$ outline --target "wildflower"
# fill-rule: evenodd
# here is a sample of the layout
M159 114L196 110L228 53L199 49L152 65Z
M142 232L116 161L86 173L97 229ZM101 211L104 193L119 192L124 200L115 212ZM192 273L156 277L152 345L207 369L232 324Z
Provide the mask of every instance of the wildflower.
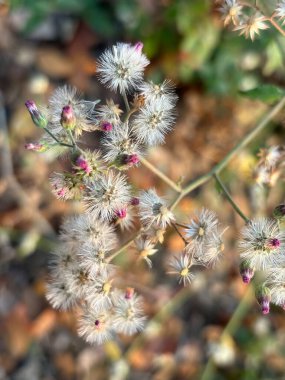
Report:
M86 295L86 300L91 307L92 308L97 311L102 312L107 309L109 309L112 305L112 283L113 279L111 278L110 273L105 272L94 274L93 272L90 277L91 278Z
M178 276L178 280L179 284L183 283L183 286L190 284L194 276L193 275L190 269L192 265L193 267L193 261L191 257L187 253L183 252L179 257L173 257L170 262L169 267L173 270L166 272L169 274L173 274Z
M214 267L220 258L225 248L224 241L223 243L222 236L226 230L225 228L221 233L217 228L214 228L211 235L212 235L209 239L205 244L205 248L204 251L203 256L197 257L197 260L200 259L198 263L209 267Z
M51 122L50 128L54 134L58 134L60 131L60 126L62 122L67 127L73 130L76 138L82 134L82 130L88 132L94 130L94 109L98 101L94 101L94 102L82 100L77 92L76 88L65 86L55 90L49 100L49 105L48 109Z
M25 144L25 149L34 151L38 152L42 152L46 151L47 148L46 145L39 143L29 143Z
M66 277L61 275L62 276L51 276L49 283L47 284L46 295L47 300L49 301L53 308L57 309L66 310L72 309L76 305L78 300L76 294L71 291L66 282Z
M187 248L195 247L196 251L197 251L196 255L200 257L201 253L204 249L206 244L209 244L214 235L213 234L217 233L218 221L216 214L212 211L203 208L201 212L197 213L193 219L190 222L185 230L185 235L186 239L192 239L188 244Z
M74 112L71 106L69 105L63 106L61 116L60 123L62 126L64 128L68 130L72 130L75 128L76 124L76 118L74 114Z
M283 268L273 268L266 272L268 273L267 274L265 284L270 290L271 298L271 302L276 305L282 307L285 311L285 285L284 287L285 281L285 269Z
M129 207L125 207L115 211L115 215L113 223L121 228L121 230L128 230L132 228L133 228L133 223L134 215L131 208Z
M259 270L263 270L269 267L276 266L284 261L285 257L281 250L284 240L284 234L280 231L277 223L273 220L265 218L260 218L250 221L243 229L241 235L241 239L239 243L239 247L241 252L241 258L250 262L251 266Z
M222 5L219 9L219 10L222 14L222 18L224 21L224 25L226 26L230 24L231 22L235 25L238 25L240 21L240 17L242 13L242 7L237 0L224 0L223 4Z
M136 247L138 251L139 259L143 259L146 261L150 268L152 267L152 263L150 258L148 258L156 253L159 250L155 249L155 244L154 244L150 241L147 239L143 237L139 237L139 238L135 240Z
M235 31L240 31L240 35L244 34L246 38L250 37L252 41L255 39L255 34L259 35L260 31L260 30L264 30L269 28L269 26L265 23L266 19L266 17L258 14L256 13L245 20L239 25L234 28Z
M107 132L111 131L114 127L118 126L121 122L120 117L123 112L120 108L118 104L115 104L113 100L107 100L105 104L98 107L98 109L95 114L99 121L99 124L102 130Z
M135 117L133 121L133 128L136 134L137 139L143 143L149 146L154 146L163 143L166 133L171 130L175 121L174 113L169 107L169 103L163 99L158 100L150 102L152 103L147 103L141 108L139 112Z
M139 198L135 197L133 197L130 202L130 205L134 206L138 206L140 202Z
M85 176L93 177L94 178L95 176L100 174L103 170L103 165L101 154L99 151L95 152L92 152L88 150L85 150L84 153L80 153L75 159L75 163L74 167L77 172L79 172Z
M67 283L68 287L73 294L78 298L81 299L82 297L86 297L89 287L91 281L90 274L88 271L78 266L72 271L71 271L67 277Z
M118 91L122 94L130 91L136 89L141 82L142 82L144 69L150 63L141 50L142 45L132 45L124 43L118 43L118 44L107 50L102 54L98 61L97 71L101 82L114 91Z
M110 220L114 217L115 211L123 207L130 202L130 188L128 184L125 176L109 171L109 172L99 177L96 180L87 182L87 188L88 192L84 199L88 209L91 212L97 217L104 220Z
M97 274L108 273L113 273L115 266L109 263L109 249L108 251L109 241L102 243L102 241L98 248L92 244L88 243L83 244L81 248L77 254L80 268L88 272L92 276Z
M138 143L135 139L131 131L128 127L128 124L123 124L118 128L107 134L102 143L105 152L104 157L105 160L110 163L114 163L119 169L128 168L131 166L136 165L139 161L139 156L142 155L142 150Z
M149 228L151 226L165 229L167 225L170 225L175 219L174 215L168 208L165 201L159 197L154 189L151 189L146 191L142 191L140 194L139 213L140 219L143 225Z
M127 335L131 335L135 333L143 330L146 318L143 313L142 302L142 298L133 293L130 297L123 296L119 297L115 304L113 322L113 326L116 332L121 333Z
M285 20L285 0L281 0L277 5L276 9L275 10L274 16L276 17L280 17L278 18L283 21L282 24L284 24Z
M25 102L25 104L28 110L35 125L40 128L46 128L48 124L48 121L46 117L38 109L34 101L30 100L29 100Z
M241 262L240 267L240 272L242 279L245 284L249 284L254 275L255 270L254 269L252 266L250 261L249 260L245 260Z
M80 243L81 245L86 243L92 245L94 249L103 248L107 250L111 250L115 247L117 243L117 239L114 231L114 227L103 221L98 219L95 214L85 213L77 216L66 218L61 228L61 241L74 241Z
M78 334L85 339L87 343L94 344L101 344L112 338L112 334L111 321L112 321L110 313L108 311L104 311L104 313L99 313L95 310L89 307L84 307L82 315L79 320Z
M174 108L178 98L174 91L174 85L169 80L165 80L163 83L159 84L155 84L152 82L144 82L140 87L140 91L144 98L145 102L149 103L150 104L153 102L161 100L165 106L166 108L170 109Z
M73 199L79 197L81 193L81 189L75 178L75 177L68 173L53 173L51 177L50 178L50 182L52 186L52 191L55 196L59 199L64 200Z
M266 286L264 285L260 285L256 290L256 298L261 307L263 315L264 314L268 314L270 310L271 293L270 289Z

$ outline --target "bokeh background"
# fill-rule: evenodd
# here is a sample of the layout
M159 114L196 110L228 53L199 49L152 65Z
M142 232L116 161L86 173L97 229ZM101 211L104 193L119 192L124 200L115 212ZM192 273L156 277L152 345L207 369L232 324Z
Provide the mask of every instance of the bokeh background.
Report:
M220 336L247 290L238 274L238 254L235 244L243 221L235 214L211 181L185 198L177 211L181 221L187 221L194 211L204 206L216 211L223 224L227 225L225 255L215 270L198 273L192 287L182 291L175 280L166 275L166 263L170 256L181 251L183 244L174 232L169 231L165 242L156 256L152 270L136 261L132 252L127 252L118 259L123 277L136 284L137 289L145 298L145 307L150 323L139 337L123 338L100 347L91 347L77 337L75 315L52 310L44 296L48 268L49 252L55 247L62 218L80 210L80 204L57 201L51 193L48 178L53 171L64 170L65 160L55 161L51 155L25 151L24 143L36 141L40 134L33 125L24 106L25 100L31 98L42 105L55 88L66 83L76 86L87 99L104 99L114 97L100 86L96 77L96 59L105 48L118 41L132 42L141 41L151 62L146 74L148 78L157 81L169 78L176 82L179 98L177 127L167 138L166 145L149 151L149 159L174 180L181 178L186 182L209 170L257 123L268 108L268 104L244 98L240 93L264 83L272 83L281 87L285 85L285 39L271 30L252 42L224 29L215 2L210 0L10 0L0 0L0 199L0 380L25 380L171 380L200 379L210 355L215 368L210 378L254 380L285 379L285 312L274 307L269 316L262 316L257 303L250 301L227 333ZM272 189L266 190L255 184L252 175L259 148L284 143L284 114L280 114L223 172L222 176L236 201L248 216L271 215L273 208L284 200L284 183L281 178ZM155 187L172 200L174 193L143 167L129 171L132 182L139 188ZM275 1L263 1L264 6L275 5Z

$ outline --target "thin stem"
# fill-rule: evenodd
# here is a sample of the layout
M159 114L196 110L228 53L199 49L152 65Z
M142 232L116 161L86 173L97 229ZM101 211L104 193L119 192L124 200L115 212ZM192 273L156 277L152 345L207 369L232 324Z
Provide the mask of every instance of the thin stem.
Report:
M77 145L75 141L72 133L71 130L67 129L67 133L70 138L71 142L72 142L73 148L77 147Z
M123 91L122 94L126 109L128 113L130 112L130 108L126 93L127 92Z
M171 224L181 239L182 239L186 246L188 243L187 241L178 229L176 225L176 223L171 223Z
M130 246L132 245L132 244L135 240L140 234L140 231L138 231L138 233L127 241L127 242L116 251L110 256L108 258L108 263L112 261L113 259Z
M62 142L59 140L58 139L55 135L46 128L42 128L59 144L59 145L68 147L73 148L73 145L67 144L63 142Z
M215 173L213 176L221 188L229 202L237 213L240 215L243 220L247 223L249 222L249 220L234 201L231 196L227 189L219 177L218 174Z
M182 199L192 191L210 180L213 175L220 172L237 154L241 150L251 142L266 126L281 110L285 104L285 97L283 97L271 110L266 116L261 119L261 120L252 131L245 135L235 147L217 164L207 173L190 182L182 191L179 195L174 201L171 207L171 211L175 208Z
M149 161L142 157L140 157L140 162L152 172L157 176L160 178L177 192L181 194L182 190L180 186L179 186L174 182L166 175L149 162Z
M180 227L183 228L187 228L189 227L185 224L175 222L175 225Z
M273 15L269 18L268 19L268 20L272 25L274 27L284 36L285 36L285 32L274 19L274 15Z
M247 290L232 316L226 326L221 335L220 340L221 341L228 336L233 336L237 330L240 324L254 300L252 285L249 284ZM204 370L202 375L201 380L209 380L213 379L214 372L215 370L215 366L213 358L210 358Z

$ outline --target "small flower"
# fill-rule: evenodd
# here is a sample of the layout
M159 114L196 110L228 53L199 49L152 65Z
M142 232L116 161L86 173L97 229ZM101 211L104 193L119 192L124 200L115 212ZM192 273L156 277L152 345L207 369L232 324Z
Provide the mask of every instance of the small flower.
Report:
M139 259L143 259L146 261L150 268L152 267L152 263L150 258L148 257L153 255L159 250L155 249L155 244L154 244L150 241L147 239L143 237L141 237L135 240L136 247L138 251Z
M137 88L140 83L142 82L144 69L150 63L141 50L142 45L132 45L124 43L119 43L113 46L111 50L106 50L101 56L98 61L97 71L101 82L114 91L118 91L122 94Z
M219 10L222 14L222 18L224 21L224 25L226 26L230 24L231 22L235 25L238 25L240 21L240 17L242 13L242 7L237 0L224 0L224 2L222 5L219 9Z
M133 121L133 128L136 134L137 139L143 143L149 146L154 146L163 143L166 133L171 130L175 121L175 117L173 111L169 107L168 101L166 101L163 99L159 99L146 104L140 109L138 114L135 117Z
M46 151L47 147L45 144L37 143L29 143L25 144L25 149L34 151L38 152L42 152Z
M99 177L96 180L88 182L87 186L88 194L84 198L86 204L89 211L93 213L97 217L101 219L111 221L116 211L124 206L129 203L130 199L130 188L128 184L125 176L109 171L108 174L105 174Z
M109 259L110 253L108 249L110 245L109 241L102 243L102 241L97 249L93 244L87 243L83 244L79 250L77 254L80 268L81 268L85 271L90 272L91 276L104 273L113 273L115 266L109 263Z
M63 128L64 128L68 130L72 130L75 128L76 124L76 118L73 110L71 106L69 105L67 105L62 108L62 110L60 122Z
M113 100L108 100L107 99L106 104L99 106L95 114L98 119L99 123L100 126L102 130L107 132L111 131L114 127L118 126L121 122L120 117L123 112L119 107L119 105L115 104Z
M151 189L146 191L142 191L140 194L139 213L140 219L143 225L149 228L152 226L161 228L165 229L167 225L170 225L175 219L173 213L167 208L165 200L159 197L154 189Z
M193 249L196 250L196 257L203 257L202 252L205 248L205 246L211 242L211 239L215 239L214 234L218 235L217 228L219 223L216 214L212 211L203 208L200 212L196 213L195 217L192 219L185 230L185 235L186 239L192 239L188 244L187 249L195 248Z
M66 278L61 273L61 276L52 275L48 284L47 283L46 296L47 300L49 301L53 308L57 309L66 310L71 309L76 306L78 300L76 295L70 289L66 282Z
M75 169L77 173L75 174L82 174L86 177L91 177L95 178L95 176L100 174L103 170L104 164L102 161L101 153L98 151L94 151L92 152L88 150L86 150L82 153L76 156L75 159L74 169Z
M271 293L270 289L266 286L264 285L260 285L256 290L256 298L261 307L263 315L264 314L268 314L270 310Z
M83 308L83 313L79 320L78 334L85 339L87 343L94 344L101 344L107 341L112 339L112 320L111 315L107 312L101 313L91 308Z
M80 197L81 191L80 185L76 181L75 177L68 173L53 173L50 179L50 182L52 186L52 191L55 196L59 199L63 200L74 199Z
M191 257L187 253L183 253L178 257L173 257L170 262L169 267L173 270L166 272L169 274L173 274L177 276L178 276L178 280L179 284L183 283L183 286L190 284L194 276L191 272L191 266L193 266L193 262Z
M94 101L94 102L82 100L77 92L76 88L65 86L56 89L49 100L49 105L48 109L51 122L49 126L54 134L61 133L62 128L61 125L62 121L66 127L74 130L75 138L79 137L84 130L88 132L94 130L94 109L98 101Z
M277 5L276 9L275 10L274 16L277 17L279 17L280 20L283 20L282 24L284 24L285 20L285 0L281 0Z
M259 35L260 31L260 30L264 30L269 28L269 26L265 23L266 19L266 17L258 14L253 14L255 15L250 16L239 25L234 28L235 31L240 31L240 35L245 35L246 38L251 38L252 42L255 38L255 34Z
M47 119L38 109L34 101L30 100L29 100L25 102L25 104L28 110L35 125L40 128L46 128L48 124L48 120Z
M125 207L115 211L115 215L113 223L121 228L122 231L127 230L129 230L133 228L134 222L133 224L134 215L131 208L129 207Z
M277 223L273 220L265 218L259 218L251 221L243 228L239 245L242 259L249 260L251 266L259 270L263 270L269 267L276 266L284 261L285 257L282 250L284 239L284 234L280 231Z
M122 296L117 299L115 304L114 311L113 326L116 332L121 333L127 335L133 335L133 334L143 330L146 318L143 313L142 303L142 299L138 296L132 292L131 297Z
M91 307L93 309L97 311L102 312L109 309L112 305L112 284L113 280L109 272L103 272L99 274L95 273L91 274L90 278L91 280L86 293L86 300Z
M285 269L283 268L272 268L271 270L267 271L267 274L265 284L270 290L271 298L271 302L276 305L282 307L285 311L285 285L284 287L285 281Z
M254 269L252 266L250 261L249 260L245 260L241 262L240 267L240 274L244 283L247 284L249 284L254 275L255 270Z
M150 104L153 102L161 100L166 108L171 109L175 107L178 98L174 91L174 86L171 81L167 80L166 79L163 83L159 84L155 84L152 82L144 82L140 87L140 91L144 98L146 102Z
M77 216L66 218L61 228L61 241L73 241L77 242L81 245L86 243L92 245L94 249L99 249L103 247L107 250L111 250L114 249L117 243L117 239L114 231L114 227L103 221L98 219L95 214L85 213Z

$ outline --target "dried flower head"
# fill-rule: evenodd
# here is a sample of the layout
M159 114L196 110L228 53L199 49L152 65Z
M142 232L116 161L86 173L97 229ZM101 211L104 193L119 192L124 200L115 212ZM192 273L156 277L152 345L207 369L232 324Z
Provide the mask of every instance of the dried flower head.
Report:
M124 43L119 43L107 50L99 57L97 71L101 82L114 91L118 91L123 94L137 88L142 81L145 67L150 63L141 50L142 46L137 44L136 45L132 45Z
M175 88L171 81L167 80L160 84L156 84L152 82L143 82L140 87L140 91L143 96L146 103L150 104L153 102L161 100L163 103L165 108L171 109L175 107L178 97L175 93Z
M269 26L265 23L266 21L266 17L257 13L256 13L252 15L251 16L244 19L241 24L237 25L234 29L236 31L240 31L240 35L245 35L246 38L251 38L252 42L254 40L256 35L259 35L260 31L260 30L264 30L269 28Z
M79 320L78 334L85 339L88 343L93 344L101 344L112 338L112 319L111 315L108 311L104 311L104 313L101 313L91 308L85 307L83 311L82 315Z
M135 241L137 252L138 250L139 259L142 259L146 261L150 268L151 266L152 268L152 262L150 258L150 256L152 256L159 250L155 249L155 244L151 242L151 241L144 237L140 237L135 240Z
M232 22L234 26L235 25L239 25L240 19L240 17L242 13L242 5L239 4L238 0L224 0L219 10L222 14L222 18L224 21L224 25L226 26L230 24Z
M191 283L194 277L194 276L191 271L191 267L195 264L191 256L184 252L179 256L177 257L173 257L169 263L169 266L171 270L166 273L171 274L178 276L178 281L180 285L181 282L185 286Z

